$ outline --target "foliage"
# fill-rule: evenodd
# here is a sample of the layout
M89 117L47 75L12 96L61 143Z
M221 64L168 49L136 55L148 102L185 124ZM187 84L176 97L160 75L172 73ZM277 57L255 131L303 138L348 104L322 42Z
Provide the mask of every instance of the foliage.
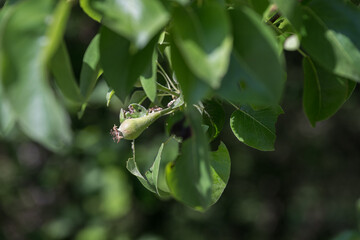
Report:
M226 119L222 118L224 105L230 104L236 108L230 118L230 126L235 136L248 146L264 151L274 150L276 120L283 111L279 105L283 94L286 76L284 50L295 50L303 54L304 81L303 104L305 113L313 126L333 115L351 95L360 77L360 12L356 1L324 0L298 1L294 0L252 1L220 1L212 0L196 1L140 0L133 1L121 0L80 0L80 5L87 14L101 25L97 34L89 45L84 57L78 83L75 76L63 36L73 2L69 1L20 0L14 1L8 0L0 12L0 134L8 138L17 125L27 136L54 151L62 151L71 144L72 134L68 115L61 101L69 101L82 116L98 81L105 81L110 88L108 102L113 98L123 103L120 112L120 127L114 126L111 134L118 143L122 138L132 140L133 156L127 161L127 169L138 178L146 188L162 197L170 196L195 209L204 211L218 200L226 185L230 174L230 156L224 143L217 144L212 150L209 143L214 145ZM168 124L172 124L160 144L156 156L139 161L137 156L136 139L159 118L165 116ZM49 72L56 85L56 92L51 87L53 83L48 81Z

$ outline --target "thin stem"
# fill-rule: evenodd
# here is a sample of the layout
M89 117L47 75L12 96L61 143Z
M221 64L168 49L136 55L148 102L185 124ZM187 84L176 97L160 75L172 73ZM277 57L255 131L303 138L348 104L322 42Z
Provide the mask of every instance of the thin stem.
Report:
M177 88L172 81L168 76L166 73L166 72L158 62L157 64L158 66L164 74L167 79L172 87L176 90L179 90Z
M171 88L169 81L162 71L158 70L157 72L161 74L160 75L164 78L169 89Z
M177 97L180 97L180 94L176 92L174 92L170 90L162 85L158 83L157 84L157 89L159 90L167 93Z
M304 57L310 57L308 55L299 48L296 50Z

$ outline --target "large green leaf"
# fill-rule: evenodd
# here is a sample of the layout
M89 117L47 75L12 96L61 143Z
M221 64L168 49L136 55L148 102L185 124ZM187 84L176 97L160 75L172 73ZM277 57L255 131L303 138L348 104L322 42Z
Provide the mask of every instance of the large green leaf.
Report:
M312 0L309 5L303 9L306 14L303 20L303 23L306 29L306 33L302 39L302 45L309 55L319 64L329 71L337 75L356 81L360 81L360 20L360 10L354 7L337 0Z
M231 166L230 156L226 147L224 143L222 142L221 142L217 150L213 152L211 152L211 161L210 161L212 176L212 184L211 205L217 202L218 200L222 194L226 186L229 179L230 174Z
M187 66L178 49L176 45L172 41L171 50L171 61L174 72L177 80L180 84L182 92L185 102L189 103L189 104L193 103L197 103L199 101L209 92L210 88L207 84L202 81L192 73L192 72Z
M182 144L181 149L181 153L175 162L169 163L166 168L166 179L172 196L181 202L189 206L198 210L205 210L211 203L212 180L211 176L210 161L211 157L207 140L200 123L200 119L195 109L189 110L188 117L192 131L191 138L185 140Z
M80 91L82 95L85 99L85 101L87 101L91 94L97 82L100 72L101 74L100 61L100 37L98 33L92 40L89 45L84 55L82 65L80 76Z
M72 69L70 58L66 47L65 42L62 42L53 56L50 63L50 67L53 74L56 82L59 88L66 98L76 103L80 104L83 102L83 98L80 92L80 90Z
M303 58L304 81L303 104L305 113L313 126L315 126L316 122L327 119L337 112L338 110L348 98L354 90L356 83L352 81L334 75L327 71L317 64L313 63L310 58Z
M269 107L264 109L258 110L253 110L251 107L245 106L240 109L232 113L230 120L230 125L232 130L234 134L240 141L249 146L263 151L274 151L274 144L276 137L275 124L279 115L283 113L283 112L280 106Z
M140 77L140 81L143 88L148 98L153 102L154 102L157 95L157 61L158 57L157 52L155 49L153 55L150 65L148 65L147 69Z
M54 10L52 1L32 0L34 1L25 1L12 5L13 9L12 13L7 22L1 44L3 70L2 75L4 86L6 92L12 108L18 119L21 128L28 136L53 150L58 150L71 141L71 134L67 115L62 107L55 98L54 94L46 80L46 60L54 45L58 40L53 35L48 33L48 29L60 25L58 24L53 25L47 20L52 18ZM58 33L56 37L61 37ZM61 26L59 30L61 33Z
M130 92L133 86L140 76L146 69L147 66L151 65L153 52L157 41L156 37L144 48L135 52L131 47L131 42L122 37L106 27L102 27L100 32L100 62L104 72L105 79L110 88L114 89L116 94L123 100Z
M230 24L226 11L220 4L215 1L205 1L201 7L195 8L180 7L176 8L173 17L173 24L174 40L178 47L187 65L195 75L207 83L214 88L220 87L221 80L228 68L232 44L232 40Z
M240 104L255 104L260 105L277 104L281 97L285 81L284 66L284 59L283 55L278 53L278 46L275 37L265 24L261 20L259 16L249 8L244 7L241 9L231 10L231 17L233 25L234 39L234 49L231 58L230 66L228 71L224 78L222 86L218 92L221 97Z
M87 1L82 1L82 6L86 13L87 13L96 20L99 20L99 14L102 16L101 21L104 25L121 35L125 37L132 42L139 48L145 47L148 43L160 30L167 22L169 18L169 15L166 10L158 0L130 0L132 1L124 0L91 0Z

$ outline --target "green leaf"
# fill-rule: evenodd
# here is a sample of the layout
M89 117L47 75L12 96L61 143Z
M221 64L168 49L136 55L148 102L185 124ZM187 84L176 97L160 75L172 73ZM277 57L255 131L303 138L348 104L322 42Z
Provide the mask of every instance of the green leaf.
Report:
M215 1L205 1L201 7L192 9L183 7L177 7L173 15L173 24L174 40L180 51L187 65L196 76L207 83L214 88L220 87L222 77L224 76L228 68L232 44L232 39L229 19L223 6Z
M159 149L158 153L155 159L153 166L153 170L152 174L153 182L154 183L157 194L160 195L158 189L158 178L160 166L161 160L161 155L163 150L164 144L161 144L160 148Z
M188 113L188 118L192 131L191 137L183 142L181 148L181 153L175 162L169 163L166 168L166 179L172 196L181 202L197 210L205 210L211 203L212 180L211 176L210 161L211 157L208 145L208 142L201 126L199 116L195 109L191 109Z
M169 191L165 179L165 168L167 163L174 160L178 154L178 142L171 138L166 142L160 144L159 150L157 149L158 143L162 142L163 138L161 137L152 140L149 144L145 145L145 144L138 146L138 149L135 154L135 149L134 142L132 143L133 153L133 157L128 159L127 164L127 168L132 174L136 176L142 185L150 191L157 194L162 197L165 197L169 196Z
M224 78L223 83L218 92L221 97L239 104L247 104L266 105L277 104L280 100L285 82L284 69L284 58L282 54L279 54L278 47L275 36L261 20L260 17L249 8L243 7L242 9L230 11L234 30L234 48L230 63L229 69Z
M140 76L146 69L147 66L151 64L153 52L157 41L156 36L144 49L134 52L136 50L131 49L130 42L126 39L117 34L106 27L102 27L100 31L100 62L104 72L105 79L110 88L114 89L117 96L122 100L129 94L133 86Z
M352 81L339 77L330 73L317 64L312 62L310 58L303 58L304 81L303 104L305 113L313 126L315 126L318 121L324 120L334 115L349 97L353 91L356 85L356 83Z
M0 136L5 136L10 132L13 127L15 123L15 116L9 102L4 93L2 88L1 77L0 80ZM1 73L1 68L0 70L0 75Z
M153 181L156 191L159 196L164 196L161 192L169 193L170 191L168 187L166 182L165 173L166 165L170 162L174 161L177 158L179 150L179 144L175 139L171 137L171 138L161 145L152 167L152 177Z
M98 22L100 22L102 17L101 13L96 10L92 8L91 4L92 0L79 0L80 6L87 15L93 19Z
M360 21L356 21L360 18L360 10L352 6L347 5L341 1L329 0L314 0L309 3L308 7L304 7L305 16L303 20L307 35L303 35L302 42L302 46L312 58L316 62L329 71L337 75L356 81L360 81L360 31ZM342 16L335 18L333 16Z
M145 73L140 76L140 81L143 88L148 98L153 102L154 102L157 95L157 58L158 58L156 50L155 50L153 54L152 60Z
M11 10L7 10L9 9L7 7L3 7L0 12L0 136L6 136L10 131L14 125L15 121L15 116L13 110L12 110L9 102L5 95L5 93L3 87L3 60L2 43L2 39L4 35L4 29L7 23L8 18L11 14Z
M210 161L212 177L212 184L211 205L217 202L220 197L222 194L228 182L230 174L231 166L230 156L226 147L224 143L222 142L221 142L217 150L213 152L211 152L211 161Z
M277 120L278 115L282 114L283 112L280 106L269 107L264 109L258 110L253 110L251 107L245 106L240 109L232 113L230 120L230 125L232 130L234 134L240 141L249 146L257 149L263 151L274 151L274 144L276 136L275 129L275 124Z
M148 43L166 24L169 18L169 15L166 10L158 0L134 0L130 1L126 0L106 0L102 1L96 0L91 0L83 3L87 13L90 13L90 17L94 16L97 21L98 15L93 13L100 13L102 17L101 23L121 35L125 37L133 43L139 48L145 47Z
M190 69L188 68L177 47L172 41L171 50L171 61L174 72L177 80L180 84L182 93L184 96L184 100L189 104L196 103L199 101L209 92L210 88L206 83L202 81L192 73Z
M97 82L98 78L102 71L101 72L100 61L100 37L98 33L92 40L89 45L84 55L83 60L80 76L80 91L84 97L85 101L86 102L90 96Z
M46 20L54 16L54 11L52 1L32 0L34 1L25 1L12 5L13 9L12 13L9 17L3 33L1 50L3 70L2 77L6 93L12 108L18 119L21 129L30 137L52 150L60 150L71 141L71 133L68 118L64 110L55 97L46 79L46 61L49 51L58 39L51 38L47 38L48 29L54 27Z
M204 107L202 111L202 115L203 123L209 126L209 128L207 131L208 136L210 141L211 141L217 137L221 131L223 127L225 120L225 112L223 108L221 103L215 99L211 99L203 101L203 105Z
M130 173L131 173L138 178L142 185L150 191L156 193L155 187L151 184L145 176L143 176L138 167L137 163L135 159L135 151L134 140L132 143L133 153L133 157L128 159L127 164L126 162L126 167Z
M62 41L63 36L66 28L67 21L70 15L71 8L73 3L73 1L59 1L52 15L52 16L47 19L45 19L51 27L48 27L46 34L46 38L48 42L48 45L44 53L45 55L45 61L47 62L51 59L53 55L57 50Z
M62 42L55 53L51 60L50 64L50 68L54 76L56 82L59 88L65 97L74 102L80 104L84 101L80 91L78 84L75 78L71 64L69 55L66 47L65 42Z

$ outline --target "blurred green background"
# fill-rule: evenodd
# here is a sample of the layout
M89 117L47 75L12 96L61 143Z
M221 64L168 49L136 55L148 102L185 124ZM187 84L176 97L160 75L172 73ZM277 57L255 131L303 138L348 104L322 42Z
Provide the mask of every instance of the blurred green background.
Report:
M205 213L198 213L173 200L161 200L147 190L125 169L125 163L130 154L130 142L126 141L115 144L108 133L113 124L118 122L118 106L115 101L110 108L106 108L105 94L108 89L104 82L100 82L82 119L77 119L77 110L67 103L71 115L74 138L74 145L62 154L55 154L32 142L15 129L8 139L0 139L0 239L12 240L33 239L117 240L138 239L142 240L169 239L285 239L300 240L329 239L342 232L359 228L357 218L356 203L360 195L360 94L357 88L351 98L333 118L318 124L316 128L311 127L302 110L302 83L301 56L296 53L287 53L288 80L282 103L285 114L280 116L277 126L278 135L275 152L260 152L242 144L232 135L228 120L220 137L225 142L231 155L232 167L229 183L218 203ZM72 12L65 37L77 77L80 71L82 57L88 44L99 28L96 22L90 20L77 5ZM164 118L146 130L139 141L138 152L148 155L160 146L152 144L164 131ZM225 105L227 120L233 110L231 106Z

